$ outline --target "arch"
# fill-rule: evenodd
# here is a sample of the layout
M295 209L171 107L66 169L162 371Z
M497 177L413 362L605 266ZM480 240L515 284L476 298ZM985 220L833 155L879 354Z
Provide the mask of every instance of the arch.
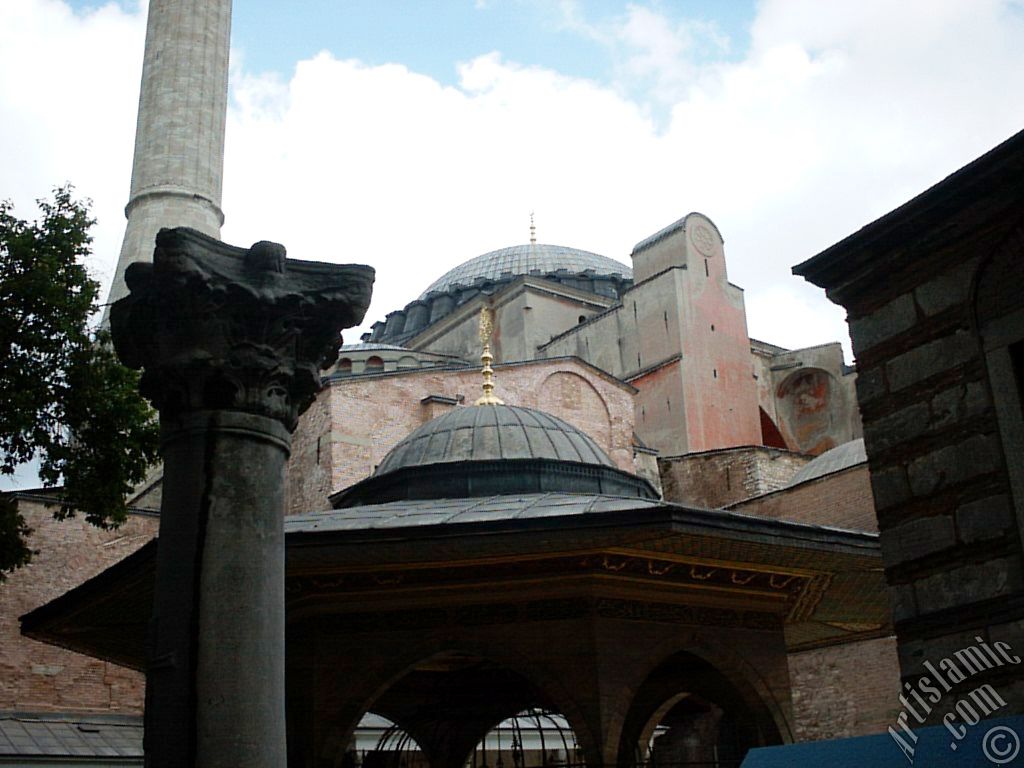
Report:
M635 691L619 729L617 765L628 765L636 760L638 747L647 741L660 723L670 723L672 727L687 729L687 737L698 732L699 739L686 738L686 759L700 761L718 753L719 741L735 744L735 760L741 760L747 749L761 745L782 743L783 737L777 718L782 712L773 712L772 699L765 700L722 654L712 653L694 643L665 657L651 669ZM721 739L723 729L729 730L729 739ZM674 751L681 749L680 739L675 739ZM662 734L666 744L674 740ZM709 657L719 657L714 664Z
M629 765L634 758L634 750L654 714L680 692L701 693L697 691L674 690L661 697L654 696L657 702L641 706L646 684L659 678L666 662L682 654L700 659L720 675L720 682L730 689L756 717L759 724L769 735L778 737L778 742L791 742L794 738L792 728L782 703L758 668L723 643L714 642L702 637L696 630L680 633L649 648L645 655L650 662L632 677L635 682L608 694L624 703L620 715L611 719L605 738L605 744L612 752L604 754L608 764L621 764L615 761L625 758Z
M971 280L968 305L970 325L984 363L983 368L988 398L995 415L998 432L1003 451L1003 463L1010 488L1020 541L1024 545L1024 465L1006 458L1024 454L1024 303L1019 290L1020 263L1024 258L1024 222L1019 221L1001 243L981 260Z
M420 367L419 361L414 356L406 355L399 358L397 365L398 369L402 370L413 369Z
M384 361L380 356L374 355L367 358L364 367L364 372L369 373L379 373L384 371Z
M823 369L815 367L802 367L786 376L776 389L776 411L780 430L786 444L801 452L817 455L837 445L835 427L845 423L846 406L842 391L832 374Z
M541 384L539 396L541 410L547 411L567 421L593 438L610 456L614 449L611 417L608 406L604 398L588 379L574 372L561 370L549 374Z
M350 375L352 372L352 359L348 357L343 357L338 360L334 371L340 375Z
M460 767L476 745L493 726L523 710L538 705L562 714L570 725L583 752L593 756L600 755L599 747L579 706L562 684L549 674L509 648L496 648L492 642L473 640L455 646L430 640L376 663L376 684L353 686L369 693L336 709L333 722L323 723L315 750L320 759L339 764L357 726L364 714L373 711L400 725L420 746L434 768ZM416 701L430 701L430 707L419 707L428 714L418 720L410 714ZM503 691L504 697L494 697L494 691ZM448 702L448 710L440 702Z

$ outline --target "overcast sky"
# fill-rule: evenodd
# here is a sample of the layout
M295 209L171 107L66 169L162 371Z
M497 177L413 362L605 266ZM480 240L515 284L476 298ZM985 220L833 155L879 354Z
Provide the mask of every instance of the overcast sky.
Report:
M529 212L535 210L539 241L588 249L628 263L633 244L694 209L711 216L724 235L730 280L744 288L751 336L792 348L847 338L843 313L789 269L908 199L1024 127L1024 0L748 0L622 3L611 0L475 0L391 3L386 0L236 0L233 21L231 87L227 133L223 239L238 246L269 238L286 244L290 257L371 264L379 274L366 326L415 297L445 270L485 251L528 241ZM68 180L93 201L96 217L94 274L109 283L123 233L145 25L145 6L131 1L0 0L0 197L13 199L23 217L35 216L31 201Z

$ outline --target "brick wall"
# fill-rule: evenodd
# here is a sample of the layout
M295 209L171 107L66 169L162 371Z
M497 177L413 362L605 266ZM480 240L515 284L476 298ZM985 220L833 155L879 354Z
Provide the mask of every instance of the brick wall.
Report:
M331 492L330 458L332 433L328 406L329 398L322 393L301 417L299 426L293 434L291 451L286 478L286 510L301 511L311 511L331 508L325 501Z
M901 707L899 702L900 680L895 637L886 637L791 654L788 658L791 682L795 738L798 742L849 737L883 732L894 723Z
M666 500L687 505L714 508L724 507L735 502L782 488L790 481L795 473L809 461L811 457L776 449L753 446L658 458L658 462Z
M80 518L59 522L52 518L52 509L37 501L19 500L19 508L33 531L29 544L39 550L31 564L12 573L0 587L0 709L43 712L70 711L142 713L145 680L141 673L22 637L18 617L59 596L135 551L157 534L158 520L152 516L134 515L117 531L104 531L88 524Z
M878 528L873 502L869 470L865 463L797 485L729 506L734 511L756 516L817 525L825 525L860 531L877 532Z

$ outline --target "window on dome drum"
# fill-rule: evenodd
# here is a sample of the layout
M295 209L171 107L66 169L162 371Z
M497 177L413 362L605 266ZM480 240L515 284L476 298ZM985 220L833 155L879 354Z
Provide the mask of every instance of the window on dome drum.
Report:
M365 372L370 373L383 372L384 368L384 362L382 358L378 356L371 356L366 360L365 367Z
M585 315L579 315L578 320L578 324L583 324L586 320L587 319Z
M352 360L349 358L341 358L338 362L336 368L336 373L343 375L350 375L352 372Z

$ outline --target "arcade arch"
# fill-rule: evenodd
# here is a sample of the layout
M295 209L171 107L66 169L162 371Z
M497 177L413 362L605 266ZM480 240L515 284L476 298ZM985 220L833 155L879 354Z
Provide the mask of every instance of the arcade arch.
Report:
M461 768L495 749L504 735L505 762L511 765L514 752L526 760L519 766L552 765L551 756L556 755L563 765L581 765L582 750L570 721L577 717L562 714L554 697L524 674L492 659L471 653L451 651L435 654L413 665L391 681L367 707L360 717L360 722L366 724L368 712L395 725L389 749L376 750L385 754L375 756L381 766L392 766L387 760L398 761L409 768ZM352 737L345 751L351 763L360 746ZM349 732L358 735L359 727L353 727ZM524 741L524 733L531 733L530 738Z
M678 650L653 668L636 690L625 716L620 733L617 765L714 765L723 768L736 768L751 747L782 743L782 737L770 707L751 688L696 652Z

